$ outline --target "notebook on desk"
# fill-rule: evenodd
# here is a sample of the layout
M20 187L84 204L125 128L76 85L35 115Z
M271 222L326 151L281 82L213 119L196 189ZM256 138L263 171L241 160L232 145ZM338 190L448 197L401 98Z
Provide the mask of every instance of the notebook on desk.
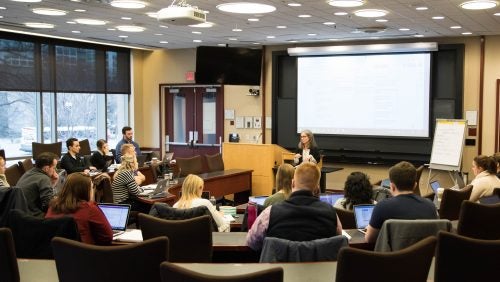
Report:
M353 208L355 219L356 224L356 228L362 233L366 233L366 229L370 221L375 205L371 204L367 204L363 205L355 205Z
M101 210L110 224L113 231L113 237L114 237L123 233L126 231L131 206L127 204L117 204L103 203L99 203L98 206Z

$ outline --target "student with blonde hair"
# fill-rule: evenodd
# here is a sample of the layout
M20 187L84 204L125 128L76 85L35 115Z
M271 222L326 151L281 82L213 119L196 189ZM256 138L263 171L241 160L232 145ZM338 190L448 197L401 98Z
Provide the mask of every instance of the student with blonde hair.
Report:
M287 199L291 193L292 189L292 180L294 176L295 169L292 165L288 164L282 164L278 169L276 175L276 193L266 199L264 203L265 207L281 202Z
M141 212L148 213L150 207L146 204L139 202L136 198L143 190L138 183L142 183L142 181L138 182L136 173L137 169L137 161L135 155L130 155L128 154L121 157L121 162L120 166L113 176L113 179L111 187L113 194L113 199L114 203L130 204L132 210Z
M45 218L56 218L68 215L74 218L78 228L82 242L90 244L103 245L110 245L113 237L112 228L102 212L94 201L94 188L90 177L82 173L73 173L68 176L64 185L59 195L50 202L48 211Z
M211 214L217 225L219 232L229 232L230 228L229 223L225 221L221 213L218 211L216 209L209 200L201 198L202 193L204 186L204 181L198 175L189 174L184 180L182 186L182 194L179 200L174 204L173 208L185 209L192 208L200 206L206 206L209 210Z

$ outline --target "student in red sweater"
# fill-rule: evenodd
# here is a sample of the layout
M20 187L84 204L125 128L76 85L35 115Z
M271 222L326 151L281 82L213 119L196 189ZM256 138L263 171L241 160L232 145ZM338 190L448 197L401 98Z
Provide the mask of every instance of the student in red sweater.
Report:
M82 173L74 173L69 175L59 195L50 202L46 218L54 218L67 215L72 216L77 224L82 242L90 244L103 245L108 245L112 243L113 233L110 225L102 212L94 201L94 188L90 177Z

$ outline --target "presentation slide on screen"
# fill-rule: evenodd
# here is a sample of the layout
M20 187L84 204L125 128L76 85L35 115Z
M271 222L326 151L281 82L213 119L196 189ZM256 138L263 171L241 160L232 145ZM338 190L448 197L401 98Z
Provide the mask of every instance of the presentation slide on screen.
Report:
M352 135L418 137L429 137L430 53L425 53L399 54L351 55L320 57L298 57L297 103L297 132L308 129L317 134Z

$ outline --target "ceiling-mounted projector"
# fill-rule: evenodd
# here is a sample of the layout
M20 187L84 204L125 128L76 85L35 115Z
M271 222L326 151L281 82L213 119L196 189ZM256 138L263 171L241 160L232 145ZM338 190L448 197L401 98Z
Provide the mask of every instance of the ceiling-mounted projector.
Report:
M167 23L177 25L192 25L206 22L206 15L204 11L192 6L170 6L163 9L158 12L157 17L158 15L158 20Z

